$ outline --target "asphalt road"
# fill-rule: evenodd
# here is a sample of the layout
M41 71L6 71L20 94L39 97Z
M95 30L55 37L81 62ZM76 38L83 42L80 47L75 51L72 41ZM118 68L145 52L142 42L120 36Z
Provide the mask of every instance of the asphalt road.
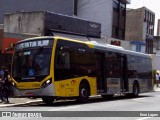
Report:
M0 108L0 111L4 112L5 111L11 111L13 116L12 120L15 119L15 120L20 119L31 119L37 120L44 119L53 119L52 117L46 117L49 116L54 116L54 119L55 120L76 120L87 120L85 119L94 120L129 120L160 120L160 93L159 91L157 92L153 92L142 94L140 94L140 96L136 98L130 98L123 96L118 97L114 97L114 98L109 100L105 100L101 98L94 97L90 99L88 103L83 104L77 103L78 102L72 100L64 101L58 101L54 103L51 105L47 105L41 102L34 103L21 105L17 106L8 107ZM153 118L152 116L159 116ZM6 117L2 117L2 119L4 118ZM10 119L9 117L6 119Z

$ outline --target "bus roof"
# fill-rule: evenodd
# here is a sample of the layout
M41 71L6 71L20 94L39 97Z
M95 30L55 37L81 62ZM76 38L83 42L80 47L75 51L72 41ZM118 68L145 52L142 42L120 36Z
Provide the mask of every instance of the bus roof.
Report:
M141 56L146 57L150 57L150 55L143 53L133 51L122 48L124 47L107 44L104 44L98 43L95 41L89 41L86 37L86 41L82 41L78 38L82 38L81 37L74 39L65 37L57 36L41 36L39 37L35 37L22 40L17 43L19 43L32 40L39 39L54 39L54 38L67 40L68 41L76 42L85 44L89 46L92 45L94 49L105 50L117 52L127 54Z
M139 56L150 57L150 55L143 53L133 51L122 48L124 47L118 46L107 44L103 44L95 42L91 42L94 44L95 48L104 50L107 49L105 50L113 51L126 54L135 55Z

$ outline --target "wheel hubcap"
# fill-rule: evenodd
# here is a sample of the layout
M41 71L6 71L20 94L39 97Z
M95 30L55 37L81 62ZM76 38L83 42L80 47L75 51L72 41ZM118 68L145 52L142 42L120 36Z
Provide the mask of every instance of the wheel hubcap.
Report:
M81 92L82 97L87 97L87 90L86 89L82 89Z

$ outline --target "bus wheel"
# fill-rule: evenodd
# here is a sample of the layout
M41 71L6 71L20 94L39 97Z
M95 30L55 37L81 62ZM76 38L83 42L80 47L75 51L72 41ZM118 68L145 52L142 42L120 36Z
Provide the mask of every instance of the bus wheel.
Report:
M79 89L79 98L78 96L77 101L82 102L83 102L83 103L88 101L89 93L89 86L87 84L81 83Z
M136 97L139 95L139 87L138 83L134 83L133 88L133 96Z
M48 97L42 97L43 102L49 105L52 104L53 104L54 100L54 97L50 96L46 96Z

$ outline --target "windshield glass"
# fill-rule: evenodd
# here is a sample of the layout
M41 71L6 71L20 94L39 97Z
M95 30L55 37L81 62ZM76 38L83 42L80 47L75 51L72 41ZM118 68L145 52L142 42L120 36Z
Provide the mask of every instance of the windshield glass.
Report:
M52 47L50 46L43 46L39 47L33 47L29 49L27 49L27 48L15 51L13 59L13 64L12 69L13 77L33 77L45 75L49 75L50 69L50 65L51 57Z
M24 51L16 52L14 56L13 72L13 76L16 77L22 76L26 77L42 75L48 75L49 73L50 64L51 52L51 48L43 48L42 50L36 49L28 50Z

